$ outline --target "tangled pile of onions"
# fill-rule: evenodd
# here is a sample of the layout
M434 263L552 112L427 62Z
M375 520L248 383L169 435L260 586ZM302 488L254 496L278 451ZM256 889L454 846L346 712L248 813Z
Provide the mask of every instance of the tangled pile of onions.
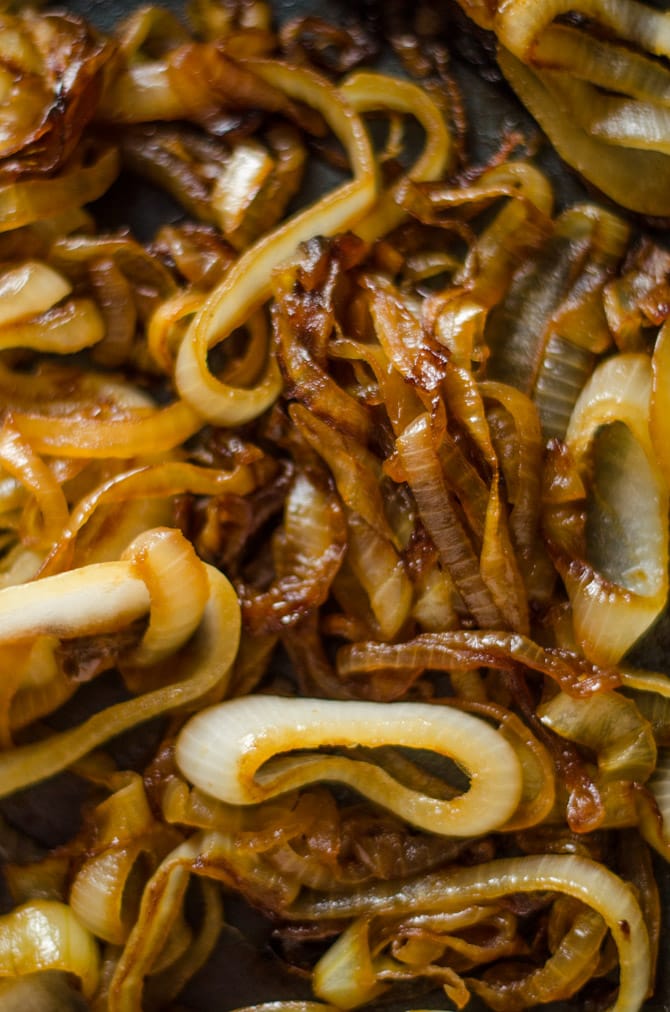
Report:
M670 860L670 678L628 664L629 653L664 616L668 592L670 448L670 255L612 211L586 202L555 213L551 183L512 140L485 166L460 165L452 128L454 85L445 74L424 87L357 68L375 49L365 32L302 18L276 33L263 0L194 0L191 29L160 8L142 8L105 39L73 15L3 13L0 35L0 513L1 796L20 811L22 792L66 770L82 790L81 822L67 842L45 851L1 821L6 904L0 919L0 1000L72 1003L78 991L95 1012L134 1012L171 1006L217 945L230 895L262 912L275 954L305 1000L270 1005L291 1012L356 1008L387 992L413 1008L436 986L459 1009L473 996L503 1012L574 998L623 1012L635 1012L654 989L662 917L651 852ZM570 93L593 49L571 25L546 28L532 3L472 7L514 56L500 57L512 80L538 82L518 56L561 50L569 64L551 72L556 94ZM101 233L84 205L105 193L123 167L148 178L182 204L188 220L163 227L145 247L125 229ZM343 180L311 206L297 208L305 168L318 158L340 171ZM150 718L159 740L147 758L124 763L114 738L134 729L140 741ZM645 46L662 22L643 13L620 31ZM620 79L648 73L643 58L626 49ZM588 10L616 29L624 0ZM407 150L412 116L423 132L419 152Z

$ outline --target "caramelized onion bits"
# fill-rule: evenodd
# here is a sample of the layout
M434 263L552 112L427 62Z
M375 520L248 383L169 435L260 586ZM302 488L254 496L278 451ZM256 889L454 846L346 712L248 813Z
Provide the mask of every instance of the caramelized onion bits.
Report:
M275 549L277 577L266 591L256 591L248 584L239 583L238 588L244 624L255 636L278 632L296 624L327 599L334 578L341 564L346 548L346 532L341 505L331 489L306 473L298 473L293 481L285 503L283 537Z
M381 806L402 815L410 824L438 833L457 836L480 835L503 824L517 807L521 792L521 770L515 752L504 738L483 720L447 708L410 703L385 704L254 696L225 703L196 714L179 734L176 751L177 764L189 780L208 793L232 804L254 804L317 780L334 780L348 785ZM453 800L442 801L407 788L372 762L335 754L307 754L303 750L324 748L377 747L390 744L429 750L452 759L468 773L471 788ZM296 757L281 755L295 749L302 751Z
M11 642L40 634L68 638L117 630L150 612L152 590L158 608L149 625L147 638L136 658L147 663L162 655L169 644L172 650L183 643L183 649L173 655L169 683L125 702L118 703L92 716L78 726L40 741L0 753L0 791L5 795L47 777L68 766L111 737L154 716L189 704L225 683L237 651L240 624L239 605L231 585L221 573L208 566L204 567L209 589L196 634L185 643L195 623L195 614L188 615L185 623L173 628L174 610L161 589L161 579L171 578L174 565L181 576L180 595L187 586L196 588L195 603L201 591L203 564L178 532L155 532L142 537L129 551L131 561L91 565L0 592L0 640ZM135 574L137 564L144 577L152 565L151 588Z
M45 899L37 899L20 906L0 918L0 979L53 970L74 974L79 979L84 997L91 999L99 983L100 957L95 938L78 920L70 907L63 903Z
M80 535L97 514L109 507L121 507L125 518L131 513L130 503L144 504L152 500L170 502L176 496L187 492L194 495L209 496L228 494L245 495L252 491L264 470L263 466L240 465L229 472L203 467L183 461L174 460L153 465L149 464L116 474L79 499L66 523L60 525L57 537L51 539L49 552L40 570L40 576L49 575L70 567Z
M616 668L600 667L576 653L560 648L544 648L524 636L504 631L457 631L425 633L403 643L389 644L371 642L351 644L340 648L337 659L338 673L344 678L384 668L398 668L432 670L468 670L484 666L512 671L525 667L550 677L570 696L583 697L620 685L620 676Z
M67 160L79 142L83 131L93 116L101 91L103 72L113 50L112 44L94 32L84 20L71 14L47 13L38 20L29 12L15 17L3 12L2 25L3 43L0 47L0 77L3 103L0 123L0 172L7 176L54 173Z
M411 489L415 497L421 518L437 549L441 562L451 577L466 606L478 625L484 628L504 627L505 623L481 574L475 549L457 509L454 498L447 489L435 443L430 417L423 413L403 431L396 440L396 447Z
M555 551L555 560L571 600L575 633L586 655L600 664L616 663L650 626L665 605L668 589L668 489L653 450L649 428L652 375L651 362L647 355L625 354L608 359L597 368L575 406L566 437L568 449L581 472L592 471L585 524L586 557L576 558L564 549Z
M271 295L271 276L274 269L291 255L300 243L318 235L328 236L353 227L373 204L377 192L374 163L366 131L359 118L334 88L310 72L273 63L252 61L251 66L265 80L282 89L293 99L304 101L321 113L348 153L355 179L324 197L312 207L299 213L251 247L232 267L197 315L179 349L175 373L177 387L182 397L206 420L225 425L241 424L260 414L274 402L281 390L281 381L275 358L270 354L262 379L251 389L229 387L210 372L207 360L208 351L226 339L236 327L243 325L249 317Z

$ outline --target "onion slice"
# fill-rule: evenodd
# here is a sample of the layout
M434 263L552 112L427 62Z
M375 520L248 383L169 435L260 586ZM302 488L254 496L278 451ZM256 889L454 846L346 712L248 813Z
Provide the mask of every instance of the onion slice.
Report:
M327 195L312 207L298 214L250 248L231 268L196 316L180 348L176 361L175 379L180 394L203 418L222 425L241 424L259 415L271 405L280 392L281 380L275 359L270 356L263 378L250 389L227 386L210 372L207 360L208 350L223 341L270 297L272 271L291 255L299 244L319 234L328 236L353 227L374 202L377 191L373 157L366 131L360 119L334 88L312 73L275 62L250 61L249 66L267 82L278 87L292 99L305 101L323 115L348 152L355 179Z
M595 465L593 518L587 522L587 550L591 557L588 563L562 557L556 560L572 604L575 635L587 656L598 663L616 663L653 622L664 607L668 590L668 489L658 465L650 437L649 424L653 374L648 356L641 354L624 354L608 359L599 366L579 397L568 428L566 443L578 468L585 472Z
M505 823L515 810L521 797L522 775L517 755L503 736L480 719L456 710L416 703L383 703L255 696L227 702L200 712L188 722L177 740L176 759L180 769L194 784L215 797L232 804L250 805L318 780L334 780L346 784L420 828L445 835L464 836L479 835ZM391 744L429 750L454 760L470 774L470 790L447 802L410 790L372 762L337 755L307 754L279 757L290 750L361 746L373 748Z
M464 868L433 873L399 884L395 882L372 887L362 892L297 899L290 911L291 919L306 920L376 916L394 917L408 913L436 910L447 912L461 909L473 903L485 903L514 894L547 891L563 893L580 900L601 915L610 930L619 953L620 981L618 997L609 1012L635 1012L642 1007L650 986L651 964L648 932L632 888L602 865L581 856L570 854L508 858Z
M84 996L91 999L98 986L100 957L94 937L79 922L70 908L62 903L49 900L35 900L19 907L0 918L0 977L12 977L49 970L59 970L75 974L80 980Z
M236 596L228 580L213 567L205 566L209 588L209 596L196 633L180 652L173 655L170 668L171 684L165 685L165 667L160 665L161 687L100 711L77 726L39 741L0 753L0 795L6 795L62 770L110 738L155 716L188 705L213 690L223 691L237 651L240 629L240 611ZM115 630L149 611L150 593L145 583L134 575L131 561L92 565L21 586L0 591L0 638L9 641L31 637L37 632L66 637ZM169 613L163 607L145 646L161 652L162 643L173 636L172 630L157 627L169 619ZM187 636L191 622L180 631ZM196 559L196 568L205 565Z

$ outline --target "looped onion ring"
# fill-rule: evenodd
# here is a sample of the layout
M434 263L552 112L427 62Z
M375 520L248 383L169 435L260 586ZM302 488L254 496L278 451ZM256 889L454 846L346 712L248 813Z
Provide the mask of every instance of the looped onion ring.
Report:
M220 381L210 372L207 360L208 351L224 340L270 297L272 271L291 255L299 244L318 234L329 236L352 227L372 205L377 195L374 161L368 137L360 118L332 87L311 72L273 62L251 61L250 65L256 73L294 99L306 102L322 114L349 154L355 179L326 196L314 206L298 214L252 247L233 265L196 317L179 349L174 378L181 396L205 419L223 425L241 424L256 417L272 404L281 390L281 378L275 359L270 356L263 376L253 389L232 387Z
M457 836L480 835L504 824L517 807L521 794L522 772L515 752L502 735L483 720L449 708L417 703L348 702L257 696L238 699L201 711L188 722L177 741L176 760L185 775L198 787L231 804L251 805L317 780L334 780L348 785L414 825L434 833ZM407 788L371 762L335 755L314 754L280 757L291 749L362 746L372 748L391 744L429 750L454 760L469 773L470 789L452 800L440 800Z

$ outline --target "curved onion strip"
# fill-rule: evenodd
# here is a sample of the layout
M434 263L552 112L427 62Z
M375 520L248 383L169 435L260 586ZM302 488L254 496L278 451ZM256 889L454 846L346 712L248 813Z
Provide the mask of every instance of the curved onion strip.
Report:
M548 817L555 803L556 795L554 766L550 755L545 746L531 733L522 720L513 713L493 703L461 700L452 700L451 705L482 716L487 716L497 721L502 732L515 750L523 771L523 787L519 806L503 828L507 832L513 832L540 823Z
M94 345L101 341L105 334L105 323L97 306L91 299L73 299L40 315L29 321L16 323L0 329L0 351L12 348L28 348L32 350L56 354L72 354Z
M234 1012L341 1012L334 1006L314 1001L272 1001L242 1008L235 1009Z
M623 686L643 692L657 693L663 697L670 699L670 677L664 673L633 669L625 667L621 667L620 672Z
M60 526L56 535L52 540L52 549L42 565L40 573L42 577L69 567L78 535L99 508L118 503L126 504L133 500L145 500L149 498L168 498L186 492L196 495L214 496L229 493L245 495L252 491L256 484L253 468L247 465L241 465L229 472L203 467L183 461L168 461L161 464L143 466L114 476L80 499L74 508L68 521Z
M620 535L601 533L598 538L605 543L598 551L609 570L603 575L609 581L606 586L590 566L573 566L567 561L559 566L572 604L575 633L587 656L600 663L615 663L652 623L665 605L668 589L668 490L657 464L649 433L649 418L652 378L650 361L646 355L624 354L606 360L596 370L580 396L569 424L566 441L578 467L587 468L588 452L597 434L601 441L608 425L622 424L629 433L630 461L637 461L637 474L613 475L610 464L601 481L600 497L610 495L604 506L620 529ZM617 558L617 548L624 536L634 547L634 563L627 563L621 546L619 550L623 562ZM616 461L623 461L620 439L611 449ZM620 573L614 583L613 571Z
M69 904L83 925L98 937L115 945L123 944L132 928L140 901L143 880L180 841L180 833L156 820L151 812L142 779L137 773L115 775L112 779L113 793L93 810L91 816L92 826L88 831L95 842L94 848L87 852L73 879L69 893Z
M294 625L326 600L346 550L346 531L340 503L332 489L315 481L306 473L300 472L295 477L285 501L283 539L275 549L275 566L277 577L266 591L257 591L243 583L238 588L245 628L255 635L280 632Z
M4 271L0 276L0 334L4 328L38 315L47 311L71 293L72 287L68 280L48 265L37 261L27 261L19 266Z
M519 446L514 464L515 480L512 486L509 472L505 470L505 461L501 462L507 482L507 498L513 504L509 520L510 531L520 556L522 565L528 566L537 534L540 498L542 443L542 432L536 407L528 397L514 387L488 380L479 383L479 390L484 397L496 399L513 418Z
M320 455L327 465L343 503L354 513L359 515L384 538L397 547L397 541L386 516L381 485L381 466L376 456L366 448L363 442L346 432L339 431L300 404L292 404L289 409L291 418L304 438L316 453Z
M209 594L209 584L204 568L200 563L191 544L178 531L165 528L146 532L135 539L124 555L131 563L131 574L144 582L150 597L150 613L149 624L138 646L125 656L122 663L142 667L158 663L180 648L192 635L200 623Z
M187 118L190 111L169 81L167 61L162 60L148 60L131 64L115 77L105 93L97 112L99 117L118 124L139 123L160 120L169 121Z
M546 133L562 158L580 172L605 194L623 206L647 215L670 216L670 156L658 152L616 147L589 135L577 124L567 108L559 104L539 76L501 47L498 53L498 61L509 84Z
M370 925L367 919L358 919L348 926L320 959L314 968L312 979L312 987L315 995L344 1009L350 1009L371 1002L386 991L387 985L379 982L370 937Z
M107 191L118 174L120 165L117 149L109 146L99 149L92 164L77 165L47 179L30 179L0 186L0 232L18 228L83 205L99 198Z
M239 605L232 587L223 575L212 567L206 566L210 589L210 596L200 625L194 637L172 664L173 683L130 700L113 705L91 717L75 728L52 735L46 740L21 746L7 753L0 753L0 794L6 795L47 777L65 768L107 740L140 723L171 710L188 705L222 685L231 668L238 647L240 622ZM66 604L67 615L55 624L57 630L72 622L72 613L85 615L100 596L100 586L97 577L111 572L117 576L112 586L116 593L116 627L122 605L128 614L128 588L141 600L142 608L126 615L126 621L147 611L148 593L143 582L129 576L129 564L102 564L55 576L40 582L54 587L54 596L65 581L75 589L79 602L71 595ZM12 596L20 598L21 592L38 590L37 599L43 592L39 583L11 589ZM55 601L48 598L43 603L43 611L52 613L63 600L60 596ZM103 606L102 611L108 629L111 616ZM32 630L40 627L33 616ZM103 603L106 589L103 583ZM32 635L28 629L23 635Z
M149 596L145 584L131 573L130 563L125 562L107 562L84 567L78 570L56 575L44 580L7 588L0 591L0 641L7 642L27 639L40 635L51 635L66 638L110 632L139 618L149 610Z
M569 928L543 967L531 971L519 980L494 983L468 978L467 985L493 1009L508 1009L513 1002L515 1007L530 1008L539 1004L570 999L593 975L598 965L602 943L608 930L601 916L593 910L587 908L579 910Z
M585 696L619 686L620 677L616 669L599 667L577 654L563 649L542 647L522 635L505 631L458 631L426 633L400 644L359 643L343 647L338 652L338 671L343 677L387 667L418 668L437 671L454 669L467 670L484 666L513 671L519 667L526 667L553 678L565 692L576 697Z
M608 779L623 779L643 782L647 780L655 767L657 751L651 725L641 714L634 702L614 692L602 692L588 699L576 700L561 692L539 707L537 712L543 723L561 736L588 748L596 757L599 771Z
M170 937L172 927L179 914L188 883L191 870L198 856L198 845L203 838L197 834L166 857L149 881L144 891L138 917L118 962L109 988L108 1001L109 1012L133 1012L142 1007L142 992L144 975L149 973L164 948L166 939Z
M389 232L404 220L406 213L395 200L406 179L418 182L440 179L447 169L451 156L450 135L442 112L423 88L409 82L390 78L386 75L367 72L358 72L349 76L340 86L340 91L357 112L367 112L380 109L412 114L419 122L425 131L426 137L424 149L404 178L380 196L376 206L353 228L354 232L366 241L372 241Z
M347 518L348 543L346 561L358 579L366 593L383 639L392 639L399 633L411 610L413 598L413 588L403 563L392 543L371 526L361 517L351 513Z
M522 776L517 756L505 739L482 720L447 708L409 703L376 703L255 696L234 700L200 712L181 730L176 747L176 763L194 784L215 797L233 804L253 804L316 780L336 780L346 784L412 823L433 833L461 836L478 835L504 823L519 803ZM452 801L440 801L408 789L373 764L336 755L301 755L296 757L272 758L292 749L361 745L376 748L390 743L429 750L452 758L468 771L471 781L470 790Z
M0 431L0 463L5 471L19 481L34 497L42 516L42 526L37 540L40 547L52 544L68 521L68 505L61 486L50 470L27 442L23 440L12 424L11 416L7 415Z
M652 387L649 422L649 427L655 455L667 483L670 488L670 323L664 323L657 336L652 357Z
M174 377L180 393L205 419L225 425L240 424L262 413L277 398L281 382L275 359L270 358L263 378L251 389L228 387L211 374L207 362L207 351L227 338L235 328L244 324L249 317L271 295L271 276L274 269L291 255L299 243L319 234L327 236L354 226L372 204L376 195L374 164L368 138L361 121L333 88L311 73L279 64L251 61L250 67L267 81L278 86L292 98L305 101L323 115L348 152L355 179L329 194L312 207L298 214L250 248L231 268L197 315L180 347Z
M647 4L640 3L635 0L579 0L579 11L582 16L593 20L612 30L621 38L655 54L670 56L670 18L667 13L655 10ZM533 59L533 47L540 34L558 17L574 10L574 0L545 0L540 5L534 0L509 0L499 5L494 21L494 30L505 46L522 60Z
M147 328L147 343L149 351L153 358L168 375L172 375L174 364L174 351L172 345L176 325L201 309L205 297L202 292L188 290L179 293L164 301L160 304L152 315Z
M479 561L464 525L459 516L447 488L435 444L430 417L424 413L408 425L396 440L396 445L408 483L414 495L423 522L437 549L442 564L449 573L470 612L480 626L487 628L504 626L504 621L480 573Z
M54 416L26 410L16 410L13 415L16 427L31 443L37 452L76 458L127 458L169 451L180 445L202 427L202 416L185 401L177 401L165 408L149 409L136 409L134 417L104 419Z
M633 1012L643 1005L650 983L650 957L648 933L632 888L602 865L581 856L570 854L508 858L449 871L433 873L402 883L401 889L397 882L370 887L359 893L300 899L293 904L288 913L291 919L299 920L381 915L387 917L432 910L448 911L457 910L474 903L484 903L517 893L544 891L564 893L578 899L601 915L611 932L619 953L620 981L618 997L610 1012Z
M0 918L0 977L22 976L26 974L51 970L59 970L75 974L80 980L83 993L88 998L92 997L97 988L99 976L99 953L94 938L79 922L69 907L62 903L48 900L35 900L18 907Z
M545 65L549 68L567 72L574 78L584 79L609 91L652 102L662 106L670 106L670 71L660 63L625 47L590 35L566 25L555 24L542 32L535 42L532 61L535 68L540 69Z
M570 111L575 120L586 133L611 145L618 145L633 149L657 151L664 154L670 154L670 110L650 103L602 93L599 89L586 82L573 79L564 73L551 71L543 74L543 80L548 88Z
M187 982L205 965L212 954L223 927L223 906L220 887L217 883L208 881L202 877L198 880L202 897L202 910L199 926L194 938L189 941L188 948L181 956L160 972L156 980L152 980L150 986L150 1001L158 1006L164 1006L171 1001L175 994L180 994Z

